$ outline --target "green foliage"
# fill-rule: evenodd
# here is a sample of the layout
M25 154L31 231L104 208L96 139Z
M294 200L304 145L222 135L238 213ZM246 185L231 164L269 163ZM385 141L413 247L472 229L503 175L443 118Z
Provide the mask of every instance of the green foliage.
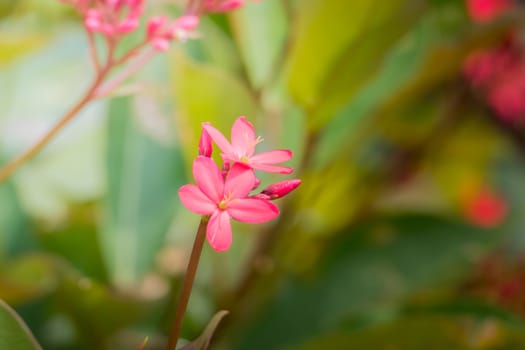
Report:
M379 220L349 229L324 252L324 258L318 263L315 274L304 278L292 278L278 286L274 299L265 310L261 318L247 331L238 349L270 349L293 348L297 344L317 334L341 327L349 320L362 319L365 323L394 314L402 301L418 293L424 293L436 288L444 288L463 274L471 263L488 247L497 233L471 227L455 221L424 215L403 215ZM300 324L294 320L303 320Z
M21 350L41 350L40 346L36 341L27 327L14 310L7 305L4 301L0 300L0 347L4 349Z

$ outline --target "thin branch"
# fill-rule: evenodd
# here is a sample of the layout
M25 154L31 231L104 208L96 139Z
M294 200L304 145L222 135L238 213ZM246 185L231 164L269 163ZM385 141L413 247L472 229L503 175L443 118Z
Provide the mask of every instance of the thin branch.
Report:
M95 39L93 33L90 31L84 26L88 40L88 43L91 59L93 63L95 68L96 74L100 74L101 70L101 66L97 51Z
M93 98L94 93L104 79L109 70L109 67L107 67L101 71L82 97L39 141L19 156L3 166L0 170L0 184L4 183L9 177L11 175L27 161L32 158L38 153L63 129Z
M167 350L176 350L176 345L181 333L183 318L188 304L201 255L206 235L206 229L208 220L207 217L203 217L200 222L193 246L189 262L187 267L174 318L168 342Z

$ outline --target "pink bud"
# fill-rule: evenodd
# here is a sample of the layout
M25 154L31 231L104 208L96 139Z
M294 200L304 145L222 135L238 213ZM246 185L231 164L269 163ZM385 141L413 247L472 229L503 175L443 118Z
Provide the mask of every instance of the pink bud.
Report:
M190 31L195 30L199 23L199 17L198 17L194 15L185 15L176 19L173 23L173 28L179 30Z
M269 186L260 193L263 195L269 196L269 199L272 200L284 197L285 196L295 189L301 184L301 180L297 179L291 179L293 180L288 180L276 183Z
M211 157L213 149L212 146L212 140L208 133L203 129L201 133L201 134L198 147L200 156Z
M150 18L147 23L146 31L148 39L152 39L158 35L162 30L166 24L168 19L164 16L156 16L151 18Z

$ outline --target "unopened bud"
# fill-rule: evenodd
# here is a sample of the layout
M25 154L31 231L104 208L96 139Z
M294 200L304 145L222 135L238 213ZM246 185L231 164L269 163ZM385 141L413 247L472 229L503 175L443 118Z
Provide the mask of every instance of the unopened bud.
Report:
M208 133L203 129L201 133L201 134L198 147L199 153L200 156L211 157L213 149L212 146L212 140Z
M288 180L276 183L269 186L260 193L267 196L268 196L270 200L281 198L285 196L295 189L301 184L301 180L297 179L291 179L293 180Z

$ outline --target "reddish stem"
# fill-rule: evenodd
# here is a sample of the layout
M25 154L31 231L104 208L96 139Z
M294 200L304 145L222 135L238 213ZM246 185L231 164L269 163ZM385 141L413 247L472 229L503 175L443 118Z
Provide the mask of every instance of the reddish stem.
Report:
M167 350L176 350L176 346L181 332L183 319L191 293L204 243L206 236L206 230L208 219L208 217L203 217L200 222L191 253L179 298L168 342Z

